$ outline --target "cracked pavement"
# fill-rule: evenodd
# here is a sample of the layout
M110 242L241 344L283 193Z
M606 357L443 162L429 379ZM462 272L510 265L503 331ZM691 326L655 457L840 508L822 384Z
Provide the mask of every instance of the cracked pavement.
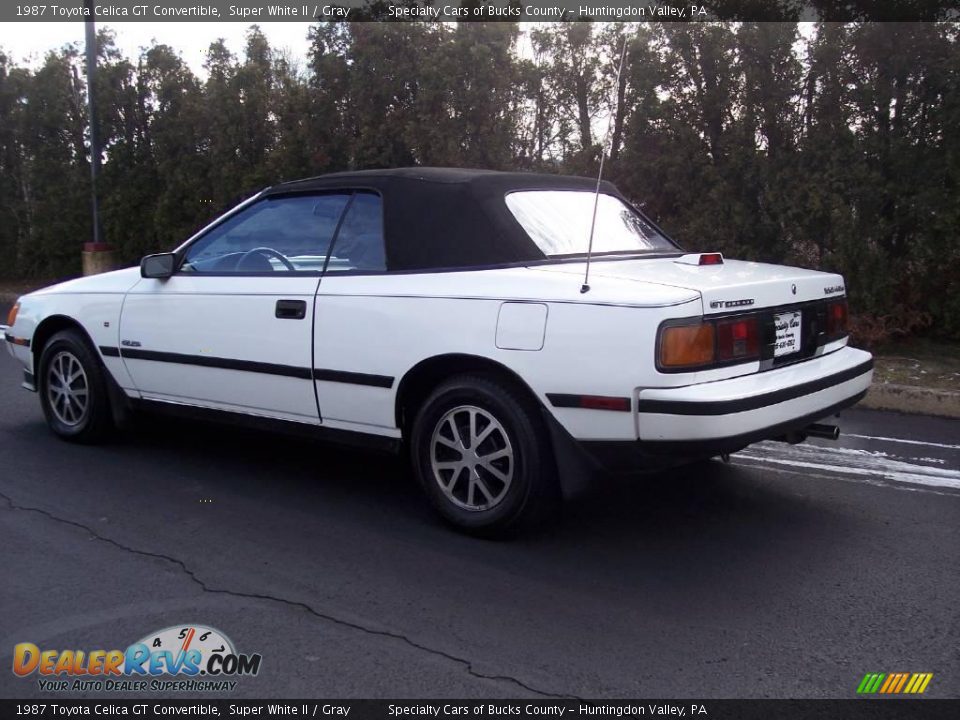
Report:
M850 697L863 672L889 669L934 672L928 696L960 696L960 630L955 604L960 584L960 492L929 491L715 463L639 479L607 481L601 491L575 505L557 528L512 542L485 542L456 535L436 521L399 461L299 440L169 420L144 420L136 432L109 445L83 448L58 441L46 430L35 394L19 389L19 370L5 354L0 361L0 646L0 696L52 697L9 671L14 642L31 641L47 649L121 649L154 630L183 623L204 623L223 631L242 652L263 654L261 674L240 680L235 697L422 698L457 697ZM933 438L959 437L960 422L910 418L910 432ZM853 411L849 417L862 428L899 424L885 414Z
M291 600L273 595L238 591L210 586L186 565L182 560L163 554L145 551L127 546L99 533L93 528L74 521L59 517L46 510L16 505L8 496L0 492L0 499L5 501L9 510L36 513L50 520L76 529L86 534L88 540L104 542L125 553L165 561L174 565L191 581L197 585L203 593L220 594L233 598L281 604L294 609L299 609L320 620L367 634L397 640L415 650L434 655L461 665L469 675L480 680L511 683L535 697L567 697L544 692L528 686L518 679L503 675L488 675L477 671L469 660L421 644L404 635L386 630L368 627L352 621L344 620L317 610L307 602Z

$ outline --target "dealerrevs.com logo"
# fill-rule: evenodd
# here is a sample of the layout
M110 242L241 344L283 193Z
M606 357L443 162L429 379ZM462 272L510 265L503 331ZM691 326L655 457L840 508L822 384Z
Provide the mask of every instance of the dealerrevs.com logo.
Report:
M143 691L233 691L237 684L236 677L257 675L261 666L262 655L237 653L232 642L218 630L199 624L172 626L150 634L122 650L107 650L43 649L28 641L14 646L13 673L24 678L36 675L40 691L113 691L120 692Z

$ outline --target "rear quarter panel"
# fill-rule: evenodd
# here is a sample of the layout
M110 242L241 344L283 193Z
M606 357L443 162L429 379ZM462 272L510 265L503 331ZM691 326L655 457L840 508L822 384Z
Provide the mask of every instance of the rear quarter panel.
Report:
M506 366L520 377L573 436L582 439L635 439L636 427L634 413L552 407L546 397L549 392L633 397L633 388L655 380L654 353L656 329L664 318L700 314L700 294L673 288L660 288L629 282L605 281L585 301L577 283L521 269L513 270L413 275L324 277L316 300L315 367L395 377L390 389L331 382L317 382L318 398L324 421L384 434L396 432L396 395L402 377L424 359L447 354L463 354L485 358ZM513 350L497 347L497 322L504 302L528 302L546 305L546 326L541 350Z

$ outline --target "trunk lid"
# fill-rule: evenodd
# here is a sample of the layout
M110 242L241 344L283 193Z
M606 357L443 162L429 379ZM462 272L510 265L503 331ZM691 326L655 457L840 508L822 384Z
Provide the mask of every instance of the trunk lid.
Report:
M643 258L624 260L608 260L595 257L590 268L590 279L595 282L603 278L616 278L692 290L701 293L704 316L756 309L786 306L843 296L845 292L843 279L840 275L779 265L724 259L723 264L701 266L684 259L674 258ZM543 270L568 273L583 276L586 263L564 263L537 267Z

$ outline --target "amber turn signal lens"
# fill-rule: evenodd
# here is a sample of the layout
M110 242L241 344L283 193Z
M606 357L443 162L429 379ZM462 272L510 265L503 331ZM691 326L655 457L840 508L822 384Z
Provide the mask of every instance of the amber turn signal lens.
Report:
M693 367L712 363L714 359L714 328L712 324L697 324L666 327L661 331L660 346L660 365L665 368Z
M7 317L7 326L12 327L15 323L20 308L20 304L18 301L10 310Z

